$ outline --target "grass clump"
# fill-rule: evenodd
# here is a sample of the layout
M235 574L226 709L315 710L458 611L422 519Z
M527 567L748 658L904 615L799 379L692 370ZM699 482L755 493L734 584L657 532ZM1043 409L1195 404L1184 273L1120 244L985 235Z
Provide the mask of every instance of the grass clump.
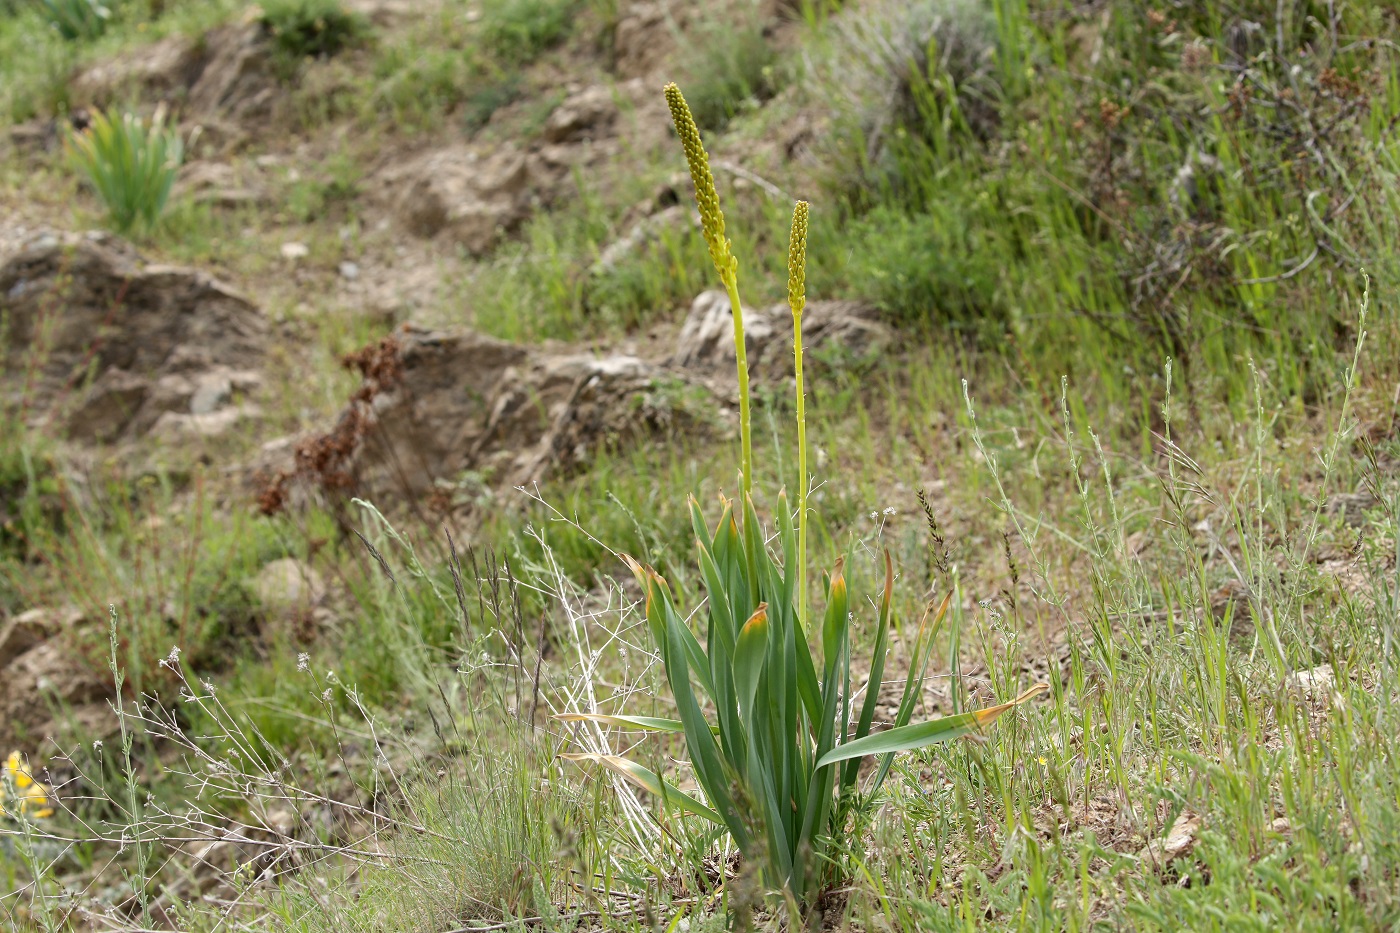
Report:
M482 37L485 43L499 58L519 64L527 63L549 48L563 40L570 32L577 6L574 0L502 0L487 5L482 23Z
M138 229L149 230L154 228L166 206L183 157L183 142L175 130L166 128L162 110L147 124L132 114L112 111L96 113L87 128L72 135L69 140L69 151L73 164L90 183L107 210L110 223L118 232L126 234Z
M337 0L273 0L263 5L262 22L284 64L291 69L307 58L329 58L363 40L370 29L362 16L346 10Z
M40 0L41 10L52 28L67 41L89 41L100 37L105 31L111 14L109 9L98 0Z
M746 109L772 97L778 91L777 52L765 37L762 25L756 22L745 22L736 29L732 23L709 23L707 34L692 45L692 55L682 70L687 77L688 100L696 123L701 129L715 131L723 129L733 118Z

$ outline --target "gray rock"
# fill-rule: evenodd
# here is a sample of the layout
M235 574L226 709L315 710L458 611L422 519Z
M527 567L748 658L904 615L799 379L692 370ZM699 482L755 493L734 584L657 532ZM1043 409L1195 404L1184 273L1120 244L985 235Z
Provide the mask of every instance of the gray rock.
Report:
M467 146L453 146L429 153L396 171L389 182L398 192L396 209L399 219L410 232L427 239L443 234L476 256L488 252L501 236L520 224L529 213L529 175L526 157L511 148L487 156Z
M574 471L601 450L668 432L710 432L722 418L719 405L703 384L632 356L558 355L502 341L468 330L444 332L405 327L394 334L392 376L367 380L327 434L302 441L301 450L350 449L341 469L352 487L380 501L418 499L470 472L489 486L508 489ZM298 455L294 461L306 462L315 456Z
M282 558L270 562L262 567L253 581L252 588L261 606L270 613L281 615L296 610L314 607L324 599L326 592L325 584L318 572L306 563L293 558Z
M557 106L547 119L543 131L543 136L549 143L562 143L595 137L610 132L619 111L610 88L603 85L595 85L570 96Z
M196 386L190 398L189 413L195 415L205 415L210 414L225 406L230 401L233 389L231 381L227 375L221 372L212 372L200 376L196 381Z
M860 363L887 349L893 343L893 333L879 318L873 307L852 301L812 301L805 308L803 318L803 346L807 358L839 352ZM735 365L732 313L726 292L711 289L697 296L678 336L671 364L686 369L714 370ZM791 373L794 367L793 350L793 323L789 306L784 302L761 312L744 308L745 347L751 372L760 377L775 378Z

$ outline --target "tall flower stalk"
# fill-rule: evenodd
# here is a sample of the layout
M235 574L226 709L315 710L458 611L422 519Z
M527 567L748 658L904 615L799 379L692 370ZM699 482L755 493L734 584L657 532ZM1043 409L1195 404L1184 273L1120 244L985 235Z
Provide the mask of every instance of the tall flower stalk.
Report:
M725 223L707 154L691 111L677 84L669 82L663 90L678 136L682 144L695 190L703 231L711 258L727 293L732 312L740 406L741 458L744 495L752 491L752 456L749 379L743 317L737 282L738 263L725 232Z
M804 625L810 624L807 613L807 557L806 553L807 501L810 485L807 463L805 400L803 373L804 348L803 344L802 317L806 302L805 289L805 272L808 217L808 202L798 200L794 206L790 238L789 261L788 300L793 319L798 463L798 509L799 617Z

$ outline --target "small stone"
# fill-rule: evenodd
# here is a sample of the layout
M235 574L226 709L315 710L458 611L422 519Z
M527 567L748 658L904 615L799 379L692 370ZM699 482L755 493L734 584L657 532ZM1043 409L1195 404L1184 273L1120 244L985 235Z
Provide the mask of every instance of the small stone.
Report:
M340 263L339 268L339 275L348 281L354 281L358 279L360 274L360 269L358 265L351 261L345 261Z
M50 610L43 608L35 608L15 616L0 626L0 668L4 667L12 660L31 648L46 640L59 630L59 622Z
M253 590L263 607L270 612L284 612L316 605L325 596L325 586L318 572L304 562L291 558L282 558L266 564L259 572L253 582Z
M1330 694L1335 683L1335 677L1331 664L1324 664L1308 671L1295 671L1287 676L1286 683L1289 688L1307 699L1326 699Z
M262 415L261 409L254 405L243 405L224 408L207 414L185 414L174 412L166 412L159 417L151 429L152 436L170 441L190 440L200 438L210 439L225 436L245 422L259 419Z
M1202 824L1201 818L1190 811L1183 811L1172 824L1165 840L1153 840L1140 852L1140 857L1153 863L1162 868L1175 859L1186 857L1194 850L1197 842L1197 836Z
M190 399L190 413L194 415L206 415L217 411L230 401L232 393L232 383L226 375L210 374L199 379L197 386Z
M288 242L281 245L280 251L283 258L292 261L303 259L309 255L309 249L305 244L298 242Z

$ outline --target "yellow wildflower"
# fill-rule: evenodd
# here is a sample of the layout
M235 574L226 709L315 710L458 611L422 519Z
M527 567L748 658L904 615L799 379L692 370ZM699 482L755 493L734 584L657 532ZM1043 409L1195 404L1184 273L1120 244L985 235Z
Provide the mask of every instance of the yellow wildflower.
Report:
M18 813L39 819L51 817L54 812L51 787L34 778L24 757L19 751L12 751L0 772L0 812L10 812L6 802L6 796L12 792L18 799Z

